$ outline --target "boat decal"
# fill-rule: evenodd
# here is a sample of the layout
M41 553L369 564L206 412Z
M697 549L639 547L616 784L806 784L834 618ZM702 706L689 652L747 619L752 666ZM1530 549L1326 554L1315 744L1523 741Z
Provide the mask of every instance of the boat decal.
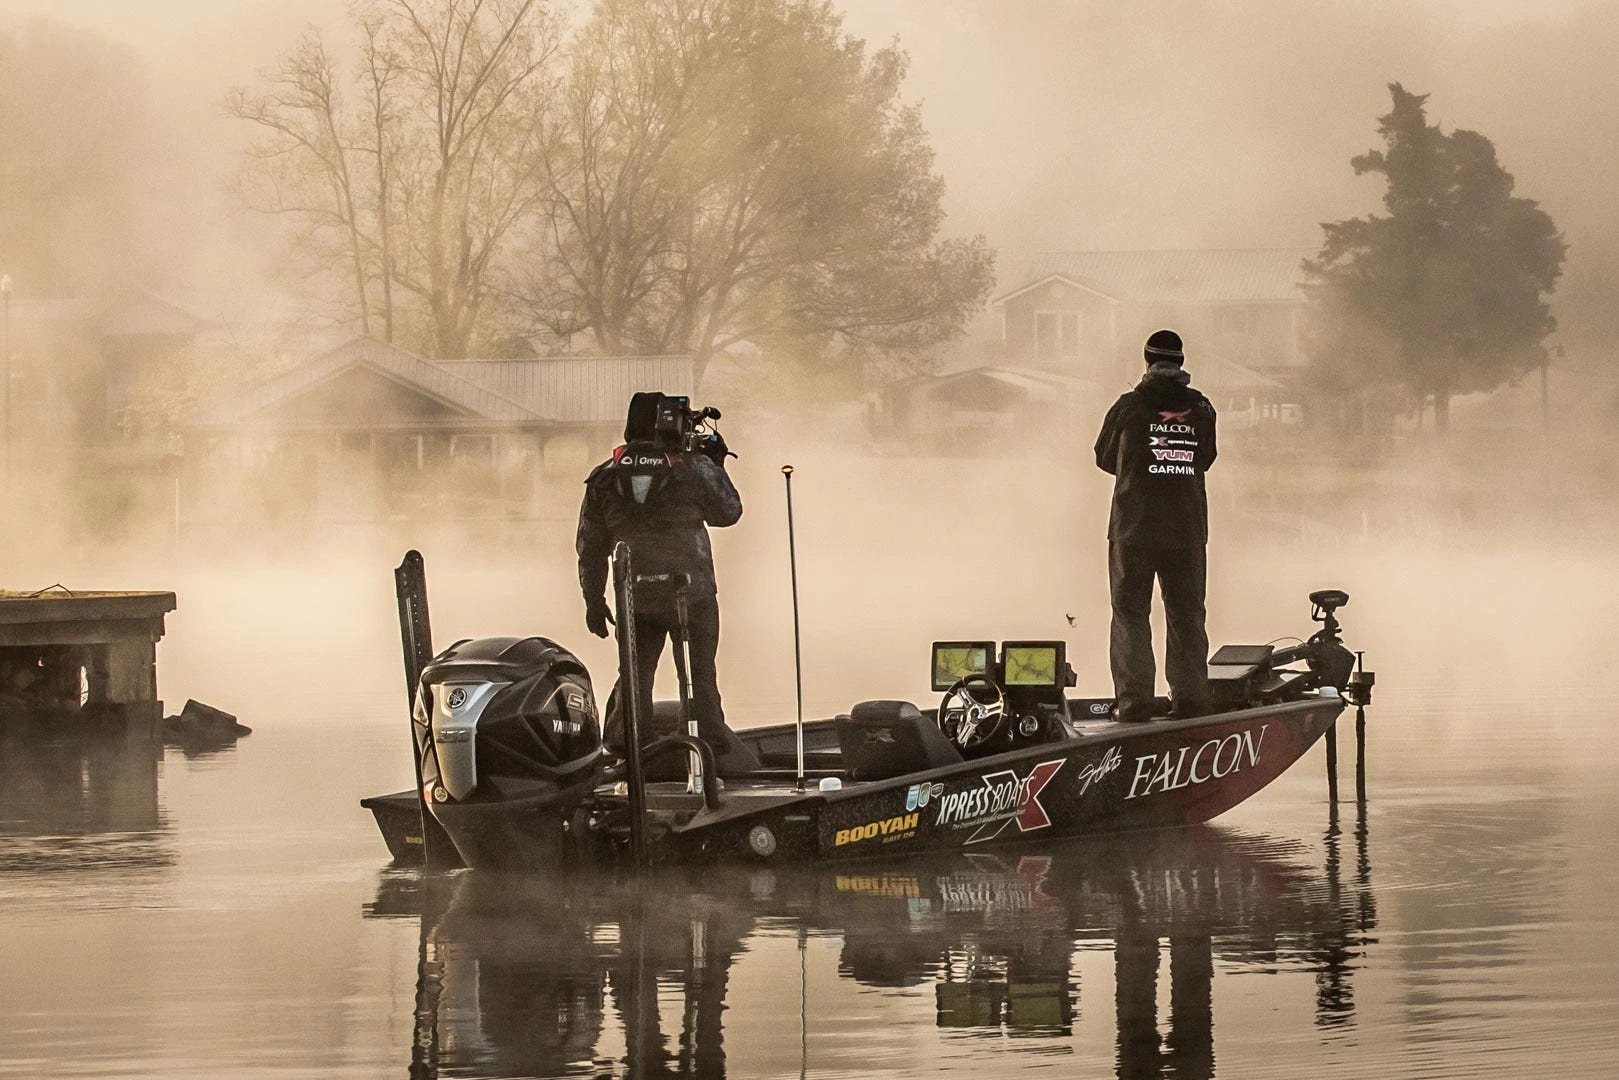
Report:
M980 843L997 837L1014 820L1022 833L1049 827L1052 823L1039 798L1041 792L1061 768L1067 759L1057 759L1036 764L1021 778L1011 769L980 776L981 786L945 794L936 802L939 808L934 821L935 826L954 830L975 829L964 844Z
M879 838L884 844L914 836L920 821L920 812L910 813L838 830L834 838L834 847Z
M1043 890L1053 861L1045 856L1025 857L1019 859L1014 869L1009 874L1004 863L993 862L981 869L967 869L939 875L936 879L942 910L946 913L1028 912L1052 906L1054 899Z
M866 875L838 875L835 879L835 888L840 892L849 892L872 896L902 899L918 899L922 897L921 881L913 875L895 875L886 873Z
M1119 768L1122 763L1122 753L1116 745L1110 748L1100 760L1090 763L1079 770L1078 777L1081 784L1079 794L1084 795L1091 786Z
M1245 766L1256 766L1260 758L1263 740L1268 724L1209 740L1195 747L1188 745L1160 754L1137 755L1133 777L1126 800L1157 792L1166 792L1197 785L1238 772Z
M944 787L942 783L928 783L911 785L907 791L905 809L907 813L927 806L931 798L935 798L942 794Z

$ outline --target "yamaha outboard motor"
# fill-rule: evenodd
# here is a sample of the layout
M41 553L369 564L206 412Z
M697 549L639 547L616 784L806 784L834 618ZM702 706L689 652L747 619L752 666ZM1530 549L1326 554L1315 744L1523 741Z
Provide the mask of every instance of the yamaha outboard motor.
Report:
M602 754L600 726L589 675L578 658L550 639L497 637L459 641L434 658L422 671L415 704L417 744L426 802L468 865L537 870L552 869L569 856L569 819L592 790Z

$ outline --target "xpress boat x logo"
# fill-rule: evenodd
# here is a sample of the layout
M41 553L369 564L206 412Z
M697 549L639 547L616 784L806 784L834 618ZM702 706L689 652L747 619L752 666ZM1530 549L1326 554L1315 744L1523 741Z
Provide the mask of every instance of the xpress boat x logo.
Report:
M1039 799L1042 791L1061 768L1066 758L1035 764L1025 776L1020 777L1011 769L981 776L981 787L946 794L939 798L935 826L956 829L976 829L963 843L972 844L996 838L1014 820L1022 833L1049 827L1052 823Z

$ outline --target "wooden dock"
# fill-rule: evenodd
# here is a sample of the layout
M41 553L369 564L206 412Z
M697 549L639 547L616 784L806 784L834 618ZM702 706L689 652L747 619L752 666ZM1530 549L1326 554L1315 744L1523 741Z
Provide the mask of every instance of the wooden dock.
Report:
M173 592L72 592L59 588L34 593L0 592L0 713L40 714L76 710L102 716L123 715L130 740L160 741L162 710L156 686L156 643L163 637L165 615L177 608Z

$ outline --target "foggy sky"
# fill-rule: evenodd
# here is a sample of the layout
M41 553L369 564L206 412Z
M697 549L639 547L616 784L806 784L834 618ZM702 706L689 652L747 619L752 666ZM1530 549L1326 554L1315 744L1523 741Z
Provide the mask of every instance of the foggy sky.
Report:
M913 60L906 96L921 102L946 182L952 233L983 231L1000 251L1003 280L1015 275L1022 254L1051 249L1317 246L1320 222L1375 210L1380 192L1375 179L1354 177L1347 160L1376 144L1375 117L1388 109L1387 81L1432 94L1429 116L1447 128L1472 127L1492 138L1523 194L1541 200L1573 245L1557 307L1567 332L1604 325L1610 266L1619 271L1619 229L1608 212L1619 158L1611 136L1619 119L1619 82L1611 78L1611 57L1619 52L1619 6L1594 0L1376 0L1351 5L1314 0L1201 2L1184 0L841 0L848 28L876 46L897 36ZM173 251L165 263L184 289L227 278L230 291L275 261L281 252L264 249L262 267L243 257L245 223L219 190L247 133L218 116L224 90L278 58L306 22L340 33L344 0L0 0L0 16L45 13L127 42L148 63L154 114L168 118L168 136L170 212L154 231Z

